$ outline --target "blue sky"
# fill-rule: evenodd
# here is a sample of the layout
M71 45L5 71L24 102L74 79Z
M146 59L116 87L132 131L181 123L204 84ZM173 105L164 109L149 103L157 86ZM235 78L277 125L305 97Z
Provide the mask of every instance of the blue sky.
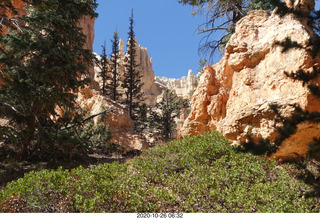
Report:
M195 33L197 26L205 21L204 17L199 15L195 16L191 15L192 8L178 3L178 0L98 0L99 6L97 10L99 14L95 24L95 31L94 52L101 54L101 45L103 45L105 39L107 44L107 51L111 53L111 45L110 41L116 28L116 26L120 36L126 43L128 38L129 20L132 8L134 11L135 29L136 37L140 45L148 48L149 56L153 58L153 69L156 76L164 76L174 78L179 78L186 75L191 68L196 75L198 68L198 63L200 58L207 58L198 55L198 47L202 36ZM213 63L217 62L221 58L218 53L213 59ZM316 1L316 8L319 9L319 1Z
M99 14L95 24L95 31L94 52L101 54L101 47L106 39L107 47L107 51L111 53L111 45L110 41L116 28L116 26L120 36L126 43L128 38L129 20L132 8L134 11L135 29L136 37L140 45L148 48L149 56L153 58L153 69L156 76L163 76L177 78L187 75L189 69L192 69L196 75L199 59L204 57L198 55L198 46L202 36L195 34L196 27L203 22L203 17L191 15L191 7L179 4L177 0L98 0L99 6L97 10Z

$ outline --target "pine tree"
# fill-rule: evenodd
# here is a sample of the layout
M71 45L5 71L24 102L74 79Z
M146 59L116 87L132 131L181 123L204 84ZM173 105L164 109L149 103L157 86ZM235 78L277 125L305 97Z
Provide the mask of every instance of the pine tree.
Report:
M141 81L142 76L137 69L138 65L136 63L136 44L134 28L133 9L132 14L129 20L130 24L128 35L129 38L127 48L127 54L125 66L124 80L122 85L125 91L126 97L126 103L129 107L129 113L132 120L135 121L138 119L139 114L139 110L141 106L142 101L144 100L143 95L142 88L143 84Z
M109 87L110 87L111 94L111 98L115 101L116 101L119 99L119 95L117 91L118 86L119 88L119 84L118 77L119 79L118 70L119 51L119 36L117 30L114 33L113 38L111 41L112 45L111 64L111 73L112 73Z
M100 60L97 61L97 65L98 65L100 69L99 76L100 76L102 80L102 84L101 91L102 89L102 94L106 94L107 93L106 89L106 85L108 76L108 60L106 50L106 42L104 42L104 45L102 47L102 52Z
M163 91L163 96L160 102L157 103L154 108L150 113L149 122L150 120L150 126L155 132L154 134L160 137L160 139L165 139L166 142L173 137L174 132L176 129L176 124L175 119L180 115L181 109L187 107L187 101L177 96L177 94L172 90L167 89Z
M27 25L23 26L21 30L9 27L9 33L0 36L0 43L1 47L0 58L1 73L0 78L2 84L0 88L0 118L7 118L10 122L10 126L0 126L0 134L2 142L16 146L15 152L18 158L26 157L32 146L41 149L41 144L36 144L35 135L42 135L47 138L52 129L60 127L69 121L66 116L62 121L55 121L57 108L61 109L67 115L71 115L75 108L75 92L87 83L88 67L92 64L93 54L88 50L83 49L85 37L81 30L77 25L80 19L85 15L95 16L96 0L79 1L75 0L49 0L45 1L39 0L28 0L26 6L26 15L20 18L20 22Z

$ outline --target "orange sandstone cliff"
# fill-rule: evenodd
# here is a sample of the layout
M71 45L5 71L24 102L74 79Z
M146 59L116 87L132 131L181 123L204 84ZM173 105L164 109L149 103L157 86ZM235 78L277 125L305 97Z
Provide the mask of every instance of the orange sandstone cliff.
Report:
M255 140L262 138L274 140L278 135L274 128L273 118L274 114L270 108L270 104L277 104L283 116L288 117L292 115L293 109L289 104L299 104L304 110L317 111L320 107L320 100L315 98L301 82L295 81L287 77L284 72L294 72L300 69L311 71L314 66L319 66L319 58L314 58L303 49L294 48L284 53L282 47L275 45L276 41L283 41L288 37L302 45L306 46L310 38L314 36L313 30L308 27L305 20L297 19L292 14L281 18L274 13L270 14L266 11L258 10L251 12L237 23L236 30L226 47L224 57L215 65L205 67L199 84L192 98L192 110L181 131L181 135L197 135L212 130L217 130L228 138L231 142L238 143L246 139L249 133ZM283 142L275 156L279 158L285 157L306 156L308 145L314 137L320 137L320 125L305 122L299 125L297 133ZM314 5L314 1L298 1L304 3ZM297 3L295 7L304 8ZM319 82L319 77L314 83Z

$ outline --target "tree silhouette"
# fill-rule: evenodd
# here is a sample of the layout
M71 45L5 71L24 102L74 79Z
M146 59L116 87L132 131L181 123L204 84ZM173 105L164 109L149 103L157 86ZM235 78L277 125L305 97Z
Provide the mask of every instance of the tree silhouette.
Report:
M142 76L137 69L138 66L136 60L136 44L134 28L133 9L131 16L129 20L130 24L128 35L129 40L128 41L127 50L127 54L125 64L124 80L122 85L125 91L126 97L126 103L129 107L129 113L132 120L135 121L138 119L141 104L144 99L144 94L142 90L143 83L141 81Z
M107 57L106 48L106 42L104 42L104 45L102 47L102 52L100 60L97 60L96 64L98 65L100 69L99 73L99 77L101 77L102 83L102 85L101 90L103 94L106 94L107 92L107 85L106 87L108 77L109 69L108 64L109 62Z
M117 30L114 33L113 38L111 41L112 45L111 64L111 75L109 87L111 95L111 98L115 101L117 101L119 97L119 95L117 91L118 86L119 88L119 84L118 77L119 79L118 70L119 51L119 36Z

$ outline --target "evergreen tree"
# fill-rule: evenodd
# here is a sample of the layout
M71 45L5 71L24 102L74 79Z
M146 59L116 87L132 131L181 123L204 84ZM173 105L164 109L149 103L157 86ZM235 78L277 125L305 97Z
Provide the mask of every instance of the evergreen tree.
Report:
M144 101L142 89L143 84L141 81L142 76L137 69L138 65L136 63L136 44L134 28L133 9L132 14L130 18L130 25L128 35L129 38L127 48L127 54L125 66L124 80L122 85L125 91L126 97L126 103L129 107L129 113L132 120L135 121L138 119L141 106L143 99Z
M41 149L42 144L36 144L35 135L42 135L49 139L48 133L54 128L58 129L70 121L67 116L55 122L57 108L61 109L67 115L71 115L75 108L75 92L87 83L88 68L91 64L93 57L92 53L88 50L83 49L85 37L81 29L77 25L83 16L95 16L96 0L88 0L81 1L73 0L26 0L26 15L20 18L20 22L26 24L20 31L9 26L9 33L0 35L0 45L2 45L0 55L0 63L1 69L0 80L2 84L0 88L0 118L6 118L10 121L10 125L0 127L0 137L3 143L16 146L16 155L20 158L25 157L31 149L32 145Z
M155 132L154 134L167 141L173 137L174 132L176 128L176 124L175 119L180 115L181 109L187 107L187 101L177 96L173 90L166 89L163 93L163 97L162 97L161 101L156 104L154 110L151 111L149 119L150 121L150 126Z
M99 76L100 76L102 80L102 84L101 91L102 89L102 94L106 94L107 93L106 89L106 85L108 76L108 60L106 50L106 43L105 41L103 47L102 45L102 50L101 59L97 61L97 65L98 65L100 69Z
M110 87L111 94L111 98L115 101L117 101L119 97L119 95L117 91L117 89L119 86L118 77L119 79L118 73L118 69L119 51L119 36L117 31L115 31L113 37L113 38L111 41L112 45L111 64L111 73L112 73L109 87Z
M271 2L273 0L179 0L179 3L186 4L190 5L194 7L193 14L200 14L202 13L206 15L206 22L200 25L198 29L198 34L205 34L201 41L202 45L198 50L205 53L209 52L211 58L216 50L223 51L232 34L234 33L236 24L241 18L245 16L247 12L251 10L258 9L270 10L273 8ZM222 32L223 36L217 40L213 37L216 37L215 32ZM223 21L220 23L218 22Z

